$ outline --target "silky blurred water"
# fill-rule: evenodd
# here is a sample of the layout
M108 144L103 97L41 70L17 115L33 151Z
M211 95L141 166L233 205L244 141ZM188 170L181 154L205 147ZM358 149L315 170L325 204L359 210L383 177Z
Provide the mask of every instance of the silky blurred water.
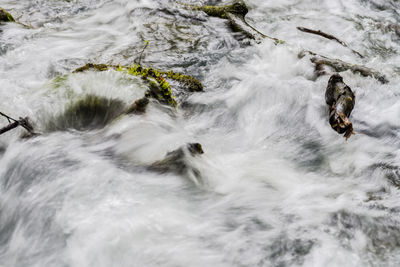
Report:
M124 267L161 266L400 266L400 260L400 149L399 37L386 27L391 24L400 24L399 1L364 0L336 1L292 1L248 0L248 22L264 33L287 41L286 45L275 45L267 40L257 44L230 30L226 21L183 9L173 1L127 0L0 0L0 4L22 22L36 29L27 29L17 24L0 24L0 110L15 117L29 116L43 135L29 139L21 139L22 128L0 135L0 266ZM141 80L113 71L70 74L73 70L89 62L130 65L137 58L146 41L150 41L141 61L144 65L187 73L201 80L206 92L190 93L176 92L181 105L175 110L151 103L145 115L130 115L119 118L103 128L85 131L46 131L46 125L64 111L69 104L89 94L121 101L128 106L144 94L146 87ZM335 58L366 65L384 73L390 82L386 84L348 72L340 73L356 95L356 105L351 117L356 134L347 141L332 130L328 124L324 96L329 76L316 77L312 63L306 57L299 59L297 55L302 48ZM163 158L166 153L191 142L201 143L205 154L187 158L187 164L201 175L150 172L146 166ZM298 31L296 25L331 32L366 57L361 59L335 42ZM229 1L185 1L194 4L221 4ZM0 125L7 125L3 118Z

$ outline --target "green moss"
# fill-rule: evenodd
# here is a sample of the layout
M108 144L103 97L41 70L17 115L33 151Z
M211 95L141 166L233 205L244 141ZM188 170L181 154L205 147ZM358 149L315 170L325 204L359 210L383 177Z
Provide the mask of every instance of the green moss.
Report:
M141 77L149 82L150 88L146 93L146 97L152 97L156 99L163 104L167 104L173 107L177 107L177 103L172 93L172 90L168 82L164 79L159 71L152 68L143 67L138 64L136 64L129 67L130 68L119 66L115 70L124 72L130 75L137 76Z
M191 76L178 73L171 71L167 71L169 72L161 72L161 74L166 75L166 78L175 80L180 82L186 85L187 88L192 92L198 92L203 91L203 86L200 81Z
M1 8L0 9L0 21L5 22L15 22L15 20L11 14L5 10Z
M8 21L13 22L15 22L15 20L12 16L12 15L8 13L7 15Z
M77 69L73 72L81 72L92 69L100 71L103 71L111 68L117 71L125 73L133 76L140 77L144 80L149 83L150 89L146 93L146 97L152 97L162 103L176 108L177 104L170 85L166 80L167 79L175 80L185 85L188 90L192 92L196 92L203 91L203 86L200 81L191 76L171 71L160 71L156 69L149 67L145 67L139 64L133 64L129 67L118 65L117 66L102 64L95 64L89 63Z

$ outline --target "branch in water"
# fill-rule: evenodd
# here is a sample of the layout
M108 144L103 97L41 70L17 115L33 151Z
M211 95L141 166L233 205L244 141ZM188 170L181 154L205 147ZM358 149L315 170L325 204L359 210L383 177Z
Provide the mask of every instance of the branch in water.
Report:
M366 77L372 77L376 79L382 83L387 83L388 81L385 76L378 72L370 68L360 65L347 63L338 59L331 59L323 56L317 55L313 53L314 56L310 59L316 66L317 68L321 66L321 65L325 65L333 68L336 72L340 72L348 70L350 70L354 73L358 73L363 76Z
M273 37L268 36L260 32L250 25L249 25L245 19L245 15L248 13L248 9L245 3L241 0L238 0L233 3L228 5L212 6L202 6L190 5L178 2L180 4L189 10L197 11L201 11L205 12L208 16L218 17L229 21L233 31L240 32L244 33L248 38L256 40L257 42L261 42L262 39L267 38L275 41L276 44L285 42Z
M302 27L297 27L297 29L303 32L314 34L321 36L330 40L333 40L337 42L343 46L349 49L354 53L358 55L359 57L364 58L363 54L362 56L358 51L352 49L343 41L334 36L323 32L319 30L313 30L308 28Z
M35 133L33 127L26 116L26 118L19 118L19 120L17 120L1 112L0 111L0 115L6 118L9 122L10 123L6 126L0 129L0 135L13 129L19 126L23 127L30 135L37 135L37 133Z
M15 22L15 20L11 14L2 8L0 6L0 21L3 22Z
M242 0L239 0L230 5L214 6L198 6L179 3L187 9L192 10L203 11L210 16L220 17L220 18L229 20L231 26L234 31L239 31L243 33L251 39L258 41L260 41L266 38L273 40L275 44L283 44L287 42L276 38L268 36L260 32L246 22L245 16L248 12L248 8ZM363 76L370 76L375 78L384 83L388 82L384 75L378 72L364 66L355 64L351 64L337 59L332 59L317 54L311 51L302 50L299 55L309 54L313 56L310 60L315 64L317 68L321 67L323 65L329 66L335 69L335 71L340 72L350 70L354 73L359 73ZM335 40L348 48L347 44L346 44L334 36L304 28L298 28L299 30L303 30L309 32L316 33L329 39ZM352 51L362 57L362 55L352 49Z
M0 22L13 22L19 24L24 27L26 28L33 29L33 27L29 25L24 24L15 19L9 12L0 7Z
M19 122L17 121L15 122L13 122L4 127L0 129L0 135L13 129L19 126Z

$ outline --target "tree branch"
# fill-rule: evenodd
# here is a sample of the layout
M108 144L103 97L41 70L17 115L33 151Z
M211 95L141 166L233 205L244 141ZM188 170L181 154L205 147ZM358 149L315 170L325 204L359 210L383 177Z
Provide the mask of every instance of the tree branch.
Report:
M297 29L303 32L309 33L321 36L330 40L333 40L337 42L343 46L349 49L354 53L358 55L359 57L364 58L364 56L357 51L350 48L345 42L330 34L325 33L319 30L313 30L308 28L302 27L297 27Z
M10 123L6 126L0 129L0 135L13 129L19 126L23 127L25 130L29 132L29 134L33 135L37 135L37 133L35 133L33 127L26 116L26 118L19 118L19 120L17 120L1 112L0 111L0 115L6 118L9 122Z
M179 3L185 7L186 9L198 11L203 11L210 16L218 17L229 21L234 31L238 31L242 32L251 39L258 41L266 38L274 41L275 44L282 44L287 43L283 40L268 36L260 32L246 22L245 16L248 12L248 8L242 0L236 0L233 4L217 6L198 6ZM312 56L311 60L318 68L322 65L330 66L338 72L350 70L354 73L358 73L364 76L374 77L382 83L389 82L384 75L374 70L364 66L345 62L338 59L332 59L307 50L304 50L299 53L300 57L308 54ZM333 36L325 33L304 28L299 27L297 29L320 35L326 38L334 40L348 48L347 44ZM352 51L362 57L362 55L353 49Z

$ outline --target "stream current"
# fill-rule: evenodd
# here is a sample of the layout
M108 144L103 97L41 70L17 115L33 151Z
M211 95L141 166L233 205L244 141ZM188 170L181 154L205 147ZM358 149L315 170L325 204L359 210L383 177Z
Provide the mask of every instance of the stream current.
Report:
M0 25L0 110L14 117L29 117L44 135L21 140L22 128L0 135L0 267L87 267L272 266L400 266L400 110L399 65L400 37L384 26L400 23L399 2L387 0L281 0L246 0L250 10L246 18L248 22L263 33L288 41L283 45L275 45L267 39L260 43L248 42L241 33L232 33L226 21L208 16L204 13L185 10L173 1L155 0L0 0L0 5L34 30L10 23ZM128 105L144 94L146 87L141 80L112 70L71 74L73 70L89 62L130 65L142 51L146 39L150 42L143 55L142 64L160 69L179 71L196 77L204 84L204 92L194 93L175 92L181 105L174 111L152 101L144 115L124 116L99 129L46 131L46 125L64 111L68 105L88 94L119 100ZM315 77L314 67L308 58L297 58L301 48L349 62L363 64L385 73L390 82L386 84L347 71L340 74L356 94L356 105L351 117L356 134L347 141L332 130L328 122L324 95L329 76ZM199 175L152 172L143 167L163 158L167 153L191 142L201 143L205 154L187 159L187 164L196 169ZM336 42L296 30L298 25L328 32L347 42L350 47L365 55L364 60ZM192 4L220 4L224 1L185 1Z

